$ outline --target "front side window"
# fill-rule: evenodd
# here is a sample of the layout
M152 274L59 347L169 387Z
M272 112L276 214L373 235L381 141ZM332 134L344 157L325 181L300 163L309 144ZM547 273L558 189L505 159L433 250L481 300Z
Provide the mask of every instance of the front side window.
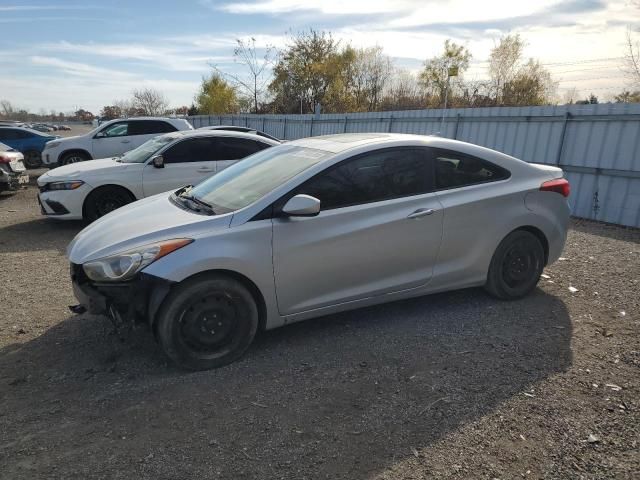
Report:
M437 189L449 189L495 181L502 180L509 178L510 174L507 170L484 160L472 156L457 152L439 149L434 151L435 161L435 181Z
M105 137L109 138L112 137L127 136L128 134L129 126L128 122L118 122L105 127L98 135L98 137Z
M164 162L169 164L174 163L203 162L201 161L214 161L216 156L215 151L216 145L215 138L209 137L204 137L200 138L193 138L184 140L169 148L163 153Z
M242 159L267 147L268 145L254 140L221 136L217 138L217 156L219 160L233 160Z
M312 178L296 190L295 194L308 194L321 200L321 209L326 210L423 194L432 191L432 167L428 150L415 148L386 149L366 154L347 160Z
M134 149L127 152L121 157L120 161L124 163L144 163L160 150L163 147L176 140L176 135L162 135L151 139Z

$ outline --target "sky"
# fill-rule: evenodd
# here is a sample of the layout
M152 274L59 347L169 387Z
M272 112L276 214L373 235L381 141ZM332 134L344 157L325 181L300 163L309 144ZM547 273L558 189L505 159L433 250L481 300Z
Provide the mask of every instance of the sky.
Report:
M468 48L474 57L465 78L479 80L487 77L487 60L491 49L503 34L519 33L526 42L525 56L539 59L551 72L558 84L560 97L574 86L583 97L593 93L605 99L629 86L623 66L627 28L640 32L640 3L636 0L538 0L534 2L491 0L242 0L235 2L224 0L112 0L108 2L89 0L0 0L0 99L8 99L14 106L36 112L53 110L67 112L83 107L97 114L103 106L130 97L133 88L153 87L163 92L174 107L191 104L203 76L211 72L211 63L226 71L238 73L240 68L233 58L235 38L255 37L258 46L285 47L290 35L310 28L329 31L342 42L358 47L379 45L397 66L417 72L425 60L441 53L445 39L450 38Z

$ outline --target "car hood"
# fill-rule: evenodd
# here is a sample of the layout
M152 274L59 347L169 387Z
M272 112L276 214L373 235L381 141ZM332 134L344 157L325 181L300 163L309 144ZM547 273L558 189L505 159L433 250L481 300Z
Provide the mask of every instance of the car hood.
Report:
M128 168L139 168L141 164L125 163L118 162L113 158L106 159L90 160L71 164L55 168L47 172L38 178L38 184L41 184L53 181L64 180L82 179L89 174L92 176L97 175L110 174L120 170L124 171Z
M178 207L170 201L171 192L165 192L127 205L110 213L94 222L78 233L67 248L67 257L72 263L82 264L95 259L129 250L136 247L168 239L183 238L195 238L206 233L211 234L216 228L225 229L229 227L232 214L213 216L201 215Z

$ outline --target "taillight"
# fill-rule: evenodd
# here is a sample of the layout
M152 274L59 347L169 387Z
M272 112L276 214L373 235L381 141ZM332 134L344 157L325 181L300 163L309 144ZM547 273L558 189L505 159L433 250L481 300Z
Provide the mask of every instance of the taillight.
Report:
M12 160L12 158L8 156L3 154L4 153L0 153L0 163L10 163Z
M570 193L570 185L567 179L561 178L544 182L540 187L540 191L546 191L559 193L565 197L569 197Z

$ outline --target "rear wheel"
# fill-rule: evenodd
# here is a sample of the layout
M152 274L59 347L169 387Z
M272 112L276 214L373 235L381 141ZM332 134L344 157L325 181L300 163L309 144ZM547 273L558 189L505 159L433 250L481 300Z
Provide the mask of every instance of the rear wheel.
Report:
M158 314L157 327L157 337L164 352L171 360L181 367L192 370L204 370L219 367L230 363L241 357L253 340L258 327L258 310L254 298L245 286L235 279L218 275L208 275L188 280L173 290L165 300Z
M38 168L42 165L41 153L35 150L28 150L23 153L25 166L29 169L33 169Z
M90 193L85 202L84 216L85 220L91 222L129 203L135 201L135 197L128 191L122 187L114 186L105 186L96 189Z
M58 163L61 165L66 165L79 162L85 161L91 159L88 155L82 152L71 152L62 156Z
M485 289L492 295L498 298L507 300L521 298L533 290L537 284L543 269L545 260L544 248L539 239L529 231L517 230L506 236L499 245L494 254L490 265Z

